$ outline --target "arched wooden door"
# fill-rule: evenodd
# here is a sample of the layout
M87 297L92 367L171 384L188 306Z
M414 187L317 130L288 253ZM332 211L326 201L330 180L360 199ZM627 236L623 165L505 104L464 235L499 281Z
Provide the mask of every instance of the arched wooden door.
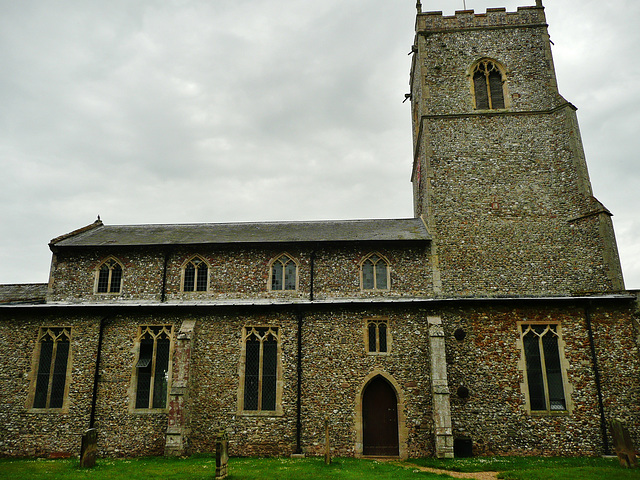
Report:
M363 392L362 405L363 435L363 454L378 456L399 456L399 447L397 397L393 388L382 376L377 376L368 383Z

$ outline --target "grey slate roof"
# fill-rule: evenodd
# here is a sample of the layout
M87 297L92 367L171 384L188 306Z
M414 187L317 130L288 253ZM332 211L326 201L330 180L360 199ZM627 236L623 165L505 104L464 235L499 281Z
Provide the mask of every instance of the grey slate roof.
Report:
M431 238L421 218L401 219L348 220L330 221L233 223L172 224L126 225L105 225L99 220L93 224L52 240L50 244L52 248L62 247L101 246L140 246L163 245L271 243L296 242L342 242L365 241L427 241Z
M46 283L40 283L36 284L0 284L0 304L7 304L44 303L47 292L48 286Z

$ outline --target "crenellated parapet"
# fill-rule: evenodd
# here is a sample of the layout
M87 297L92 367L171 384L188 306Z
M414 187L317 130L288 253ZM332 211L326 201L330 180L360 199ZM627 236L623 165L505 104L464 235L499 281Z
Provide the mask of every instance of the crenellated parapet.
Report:
M505 8L488 8L485 13L476 13L472 10L456 11L454 15L446 16L440 11L436 11L421 13L417 15L416 32L424 32L469 29L484 29L494 27L512 27L542 25L547 25L543 6L526 6L518 8L516 12L507 12Z

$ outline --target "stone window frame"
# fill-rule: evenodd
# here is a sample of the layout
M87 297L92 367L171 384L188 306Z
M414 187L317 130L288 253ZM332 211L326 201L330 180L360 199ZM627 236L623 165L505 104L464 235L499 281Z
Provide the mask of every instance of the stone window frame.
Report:
M180 291L185 293L189 293L208 292L210 287L210 279L211 267L209 263L203 256L197 254L193 255L186 260L181 267L181 274ZM207 270L206 277L207 278L205 290L197 290L197 271L199 270L196 266L196 274L194 278L194 290L185 290L184 286L185 280L186 267L196 259L203 263L206 267Z
M381 356L390 355L392 348L392 336L390 326L390 319L385 316L377 316L375 317L368 317L364 319L363 331L365 351L368 355ZM379 327L383 323L386 327L385 333L386 341L386 350L380 352L380 331ZM376 324L375 331L376 339L376 343L374 350L370 350L370 334L369 329L371 324Z
M359 263L360 286L361 292L387 292L391 290L391 263L386 256L377 251L369 253L363 257ZM373 288L365 288L364 283L364 278L363 269L364 265L370 258L376 256L380 259L374 263L374 276L375 274L375 266L380 260L386 264L386 288L377 288L377 277L374 277Z
M166 413L169 409L169 393L171 388L172 376L173 356L175 343L174 324L159 324L149 323L147 324L139 325L134 343L135 358L132 367L132 372L129 393L129 413L143 414L152 413ZM159 408L148 407L146 408L136 408L137 399L139 363L141 351L141 340L148 330L153 328L159 328L168 333L170 342L169 345L169 354L167 376L167 390L165 407ZM151 361L153 372L155 369L157 350L155 341ZM155 385L155 381L154 376L152 376L149 397L152 402Z
M264 417L279 417L284 415L282 403L283 393L283 373L282 360L283 356L282 349L282 327L277 325L257 324L250 324L242 327L242 335L240 341L241 345L239 371L239 378L237 403L238 407L237 411L237 415L247 417L251 416ZM275 410L245 410L244 407L246 377L245 379L246 363L246 340L258 329L266 329L275 335L277 341L276 376L276 391Z
M95 270L94 293L98 295L121 295L124 282L124 271L125 271L123 263L114 256L109 256L99 263ZM111 263L116 264L120 267L121 272L120 283L118 291L111 291L112 281L113 266L109 267L109 274L107 282L107 292L99 292L100 275L102 267L109 262L113 262Z
M473 101L473 106L475 110L482 111L497 111L509 109L511 106L511 101L508 92L507 71L505 67L501 62L489 57L482 57L475 61L470 67L467 74L469 78L470 88ZM478 67L482 63L486 64L491 63L501 76L503 100L504 105L500 108L495 108L492 106L490 89L490 83L487 81L489 108L478 108L477 103L474 77L474 73Z
M30 385L26 402L26 407L30 413L68 413L70 400L69 395L71 380L73 357L73 328L69 326L52 325L39 327L37 335L36 342L32 356L32 360L30 378ZM48 406L39 408L34 407L37 384L39 371L42 340L46 335L50 335L54 340L54 353L52 353L51 366L55 365L55 360L57 357L57 352L58 342L56 338L63 334L67 336L69 344L69 348L67 354L63 398L61 407L56 407L52 408ZM50 404L53 381L53 367L50 366L46 405ZM55 330L60 330L59 334L55 335Z
M542 321L527 321L523 320L517 322L518 333L519 337L516 343L521 355L518 363L518 367L522 374L523 381L520 384L520 388L525 400L524 408L527 413L532 416L563 416L570 415L573 411L574 407L572 397L573 391L573 387L568 378L568 371L570 366L565 354L565 342L563 336L561 322L552 320ZM525 326L542 325L555 326L558 339L558 355L559 355L565 404L565 410L555 410L550 408L549 399L548 386L545 372L545 400L547 405L547 409L541 410L532 410L531 404L526 362L524 343Z
M287 252L282 252L277 255L270 260L268 264L268 290L274 292L297 292L299 289L299 277L300 265L297 259L292 255ZM295 266L295 289L284 289L285 285L284 268L289 262L282 264L281 259L284 257L288 258ZM283 266L283 289L273 289L273 267L279 261Z

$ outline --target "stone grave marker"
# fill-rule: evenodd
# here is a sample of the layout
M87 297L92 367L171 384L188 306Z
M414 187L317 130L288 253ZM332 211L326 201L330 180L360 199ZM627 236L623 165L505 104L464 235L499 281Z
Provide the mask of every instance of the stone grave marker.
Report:
M633 468L637 467L637 460L629 432L621 420L617 419L610 420L610 426L613 438L614 449L622 466L626 468Z
M93 428L87 430L82 436L81 445L80 468L90 468L95 466L97 454L97 429Z

